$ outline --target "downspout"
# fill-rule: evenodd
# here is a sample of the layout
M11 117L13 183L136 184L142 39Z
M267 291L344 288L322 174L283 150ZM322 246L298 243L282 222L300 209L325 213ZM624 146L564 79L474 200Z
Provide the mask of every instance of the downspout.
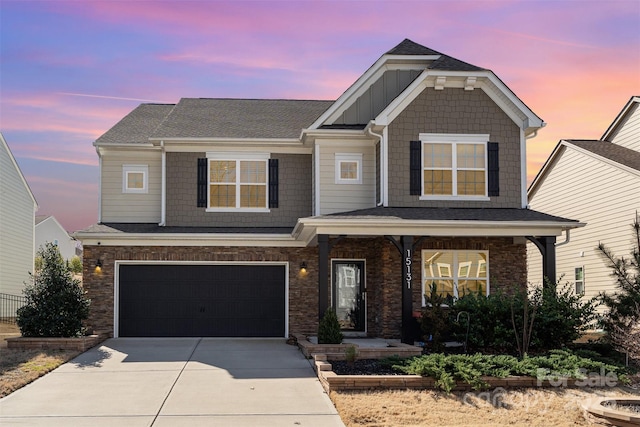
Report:
M97 219L98 223L102 223L102 158L99 147L96 147L96 152L98 156L99 160L99 177L98 200L98 217Z
M569 243L570 241L570 229L566 229L568 230L565 230L566 234L566 237L564 241L559 243L556 243L555 246L557 247L565 245Z
M379 161L380 163L379 167L380 171L379 183L380 187L380 199L382 200L376 202L376 206L383 206L385 197L384 199L385 186L383 185L385 181L384 176L385 178L385 170L383 160L383 158L386 163L386 158L385 153L383 150L383 134L378 134L374 132L370 126L366 129L370 136L378 138L380 145L380 157Z
M166 226L166 153L165 148L164 141L160 141L161 149L161 220L158 226Z

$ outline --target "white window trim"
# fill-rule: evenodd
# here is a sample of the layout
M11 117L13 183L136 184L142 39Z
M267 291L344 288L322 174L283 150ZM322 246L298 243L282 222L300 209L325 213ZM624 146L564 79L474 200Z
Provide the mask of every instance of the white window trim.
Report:
M585 270L584 266L576 266L578 267L574 267L574 290L577 296L578 295L584 295L586 290L585 285L586 282L585 277ZM582 280L580 281L576 280L575 275L577 269L581 269L582 273ZM582 287L582 292L578 293L577 290L577 284L580 283L581 281Z
M335 184L362 184L362 160L363 156L362 153L335 153ZM340 174L341 170L341 163L345 162L356 162L356 175L357 175L355 179L346 179L342 178Z
M490 134L448 134L420 133L419 138L421 142L421 195L418 200L445 200L449 201L458 200L489 201L488 190L488 151L487 149L490 138ZM434 143L447 144L452 146L452 185L453 195L424 195L424 153L423 151L424 143ZM457 163L456 146L458 143L467 144L483 144L485 148L484 153L485 159L485 165L484 169L485 175L485 184L484 195L477 196L473 195L457 195Z
M206 156L208 160L207 165L207 205L206 212L271 212L268 206L269 202L269 169L268 161L270 158L270 153L252 153L230 152L207 152ZM229 208L229 207L220 208L216 207L210 207L210 160L219 161L235 161L237 165L236 170L236 181L234 184L236 188L236 207ZM262 208L252 208L240 207L240 193L241 183L239 179L240 173L239 161L264 161L266 164L265 170L266 178L264 186L266 187L265 196L266 207Z
M122 192L129 194L144 194L148 193L148 165L132 165L126 164L122 166L123 175L122 176ZM128 175L131 173L143 173L143 188L139 189L133 188L128 188Z
M482 278L475 276L466 277L472 280L486 280L486 295L490 295L490 275L489 270L490 266L489 257L489 250L446 250L430 249L428 248L421 251L421 272L422 306L425 307L426 305L425 295L427 291L426 286L426 279L436 279L439 277L432 277L426 274L425 267L425 253L430 252L453 253L452 277L451 278L454 283L454 298L458 299L458 280L459 282L458 274L459 268L458 255L461 253L481 253L486 255L486 277ZM454 264L458 266L458 268L453 268Z

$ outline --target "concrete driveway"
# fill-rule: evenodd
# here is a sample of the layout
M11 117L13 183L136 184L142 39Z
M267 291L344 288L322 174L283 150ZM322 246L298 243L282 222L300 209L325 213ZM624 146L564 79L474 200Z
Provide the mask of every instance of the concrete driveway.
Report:
M108 340L25 387L0 400L0 426L155 426L344 426L331 402L319 383L310 364L296 347L287 345L284 339L162 338L120 338Z

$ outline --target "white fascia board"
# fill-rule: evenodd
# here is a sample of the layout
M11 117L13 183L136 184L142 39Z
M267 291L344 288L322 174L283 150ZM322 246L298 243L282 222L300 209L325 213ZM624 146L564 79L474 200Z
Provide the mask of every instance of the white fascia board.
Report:
M388 105L375 119L376 125L388 126L425 88L434 86L433 80L437 77L449 77L445 83L445 88L463 88L466 77L474 77L478 80L476 88L481 89L522 129L528 134L534 130L544 126L544 122L532 111L499 79L490 70L468 72L456 71L426 70L411 83L404 92ZM506 102L497 92L505 96L510 102Z
M150 140L159 143L164 140L165 145L171 145L175 144L182 145L186 143L197 145L202 144L236 144L240 143L244 144L261 145L267 145L271 144L282 145L300 145L301 143L300 138L246 138L209 137L205 138L150 138Z
M109 246L191 246L214 247L226 246L239 247L247 246L260 247L305 247L304 243L296 240L289 234L262 234L240 233L221 233L213 235L209 233L121 233L88 233L78 232L73 235L86 246L92 245Z
M125 143L127 142L119 143L100 143L94 142L93 145L98 148L106 147L105 148L111 147L127 149L150 148L157 148L156 144L150 143Z
M611 137L626 118L627 114L635 103L640 103L640 97L634 95L627 103L616 117L600 139L606 141Z
M576 223L536 221L439 221L417 220L403 220L386 218L322 219L307 218L302 220L303 226L299 229L296 237L301 238L319 234L358 236L408 235L419 236L479 237L501 237L554 235L559 236L567 229L583 227L585 223ZM313 231L304 230L309 226Z
M363 74L310 126L311 129L316 129L326 122L332 123L341 113L347 101L356 99L360 96L387 70L402 69L416 69L416 63L421 62L437 60L442 55L388 55L386 54L381 57Z
M33 203L34 213L38 210L39 207L34 195L16 160L4 137L0 131L0 141L4 147L9 159L17 173L24 187Z
M181 140L181 142L165 142L165 148L166 152L197 152L206 151L229 152L257 152L274 153L297 154L311 154L310 148L304 145L300 139L284 139L274 140L252 139L223 139L215 141L208 140L198 142Z

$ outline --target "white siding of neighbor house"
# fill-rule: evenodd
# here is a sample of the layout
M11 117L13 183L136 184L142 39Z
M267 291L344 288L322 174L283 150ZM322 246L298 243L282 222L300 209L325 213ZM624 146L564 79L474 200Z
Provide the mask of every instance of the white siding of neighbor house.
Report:
M35 228L35 247L36 251L48 242L57 243L60 253L65 260L69 260L76 255L76 242L59 223L53 216L50 216L37 224Z
M107 151L103 153L101 163L101 222L105 223L112 222L123 222L158 223L161 218L161 151L128 151ZM143 194L129 193L123 193L123 165L148 165L148 192Z
M537 190L530 201L531 209L588 223L585 227L571 230L569 244L557 246L556 263L558 276L564 275L560 283L570 282L574 285L574 267L584 266L585 286L585 297L590 298L602 291L613 292L615 282L596 248L601 241L618 256L629 256L633 243L632 226L636 212L640 212L640 175L625 171L570 148L566 148ZM541 257L537 248L528 242L529 282L533 284L541 284ZM560 236L557 243L564 241L564 236Z
M636 151L640 151L640 103L635 103L631 108L626 118L625 122L620 124L619 130L610 138L610 142L612 142L619 145Z
M29 272L33 272L34 262L34 214L37 207L30 190L26 184L18 167L4 140L0 134L0 293L15 295L21 295L25 282L29 282Z
M321 215L374 207L376 202L375 151L375 147L367 146L349 147L344 145L321 145L319 150L320 154L319 160L320 210ZM336 170L335 159L335 153L362 153L362 184L336 184L335 179Z

